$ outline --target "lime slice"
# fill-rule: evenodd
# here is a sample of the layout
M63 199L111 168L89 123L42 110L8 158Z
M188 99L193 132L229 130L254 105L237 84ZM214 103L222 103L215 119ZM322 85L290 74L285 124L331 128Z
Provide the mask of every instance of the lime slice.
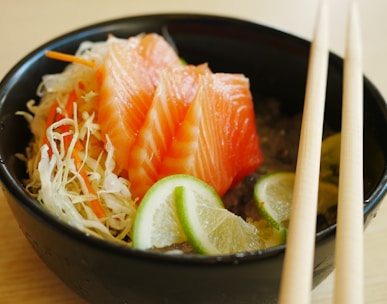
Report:
M255 226L247 222L238 216L211 200L203 199L202 190L185 187L177 187L175 191L175 197L177 212L184 231L190 243L196 252L204 254L229 254L251 250L262 249L263 245L259 237L259 231ZM215 196L213 199L218 200Z
M282 227L286 227L290 212L290 206L292 198L294 182L294 173L290 172L275 172L277 173L268 174L259 179L254 188L254 197L258 208L262 214L271 225L279 231Z
M262 214L271 225L278 230L280 230L284 227L287 228L289 219L294 184L295 174L292 172L276 172L263 176L256 184L254 190L254 197L258 208ZM322 181L321 180L319 184L318 203L318 213L324 213L332 206L337 204L338 189L336 185Z
M178 218L174 198L174 191L176 187L181 186L198 191L203 199L212 202L217 205L223 206L222 201L218 198L218 194L208 185L202 181L189 175L172 175L164 178L155 183L147 192L138 208L133 227L133 247L142 249L161 248L175 244L185 242L187 239Z
M341 133L337 133L324 139L322 143L321 150L320 178L321 180L332 183L338 185L339 173L340 153Z

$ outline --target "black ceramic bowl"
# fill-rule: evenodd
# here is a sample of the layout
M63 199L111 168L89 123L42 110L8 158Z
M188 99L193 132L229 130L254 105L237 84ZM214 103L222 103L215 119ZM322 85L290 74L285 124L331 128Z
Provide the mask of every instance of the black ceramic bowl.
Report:
M93 303L271 303L276 301L282 266L284 246L266 250L226 256L209 256L189 255L175 256L132 249L90 237L63 223L50 214L24 191L22 181L25 176L25 169L22 163L15 157L15 153L23 152L31 136L24 119L15 115L16 111L25 109L26 100L36 97L35 93L42 75L61 71L65 64L44 58L44 49L53 49L72 54L83 40L105 40L108 34L126 37L143 32L160 32L165 26L176 44L181 56L191 63L208 62L213 71L237 72L244 73L250 78L253 95L257 101L266 97L279 99L286 114L291 115L302 111L308 58L310 44L306 41L276 30L245 21L212 16L175 14L144 16L115 20L87 27L55 39L31 53L15 66L3 80L0 87L0 173L7 200L26 237L47 266L82 297ZM365 124L364 217L366 225L373 218L387 188L387 114L386 103L373 85L364 77ZM327 91L326 121L335 131L340 129L342 82L342 60L331 53ZM314 274L314 286L320 283L333 269L335 225L316 234L316 244Z

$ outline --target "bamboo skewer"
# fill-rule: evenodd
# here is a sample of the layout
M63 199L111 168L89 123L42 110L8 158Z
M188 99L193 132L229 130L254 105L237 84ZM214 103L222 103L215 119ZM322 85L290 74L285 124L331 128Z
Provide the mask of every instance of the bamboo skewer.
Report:
M347 32L346 50L344 66L342 121L341 150L339 184L339 189L335 265L336 269L335 286L335 304L350 304L363 303L363 162L363 96L362 55L360 32L360 24L357 5L353 3L350 8Z
M285 256L280 289L279 303L285 304L298 304L309 303L311 294L315 240L319 175L324 110L329 51L328 44L328 6L326 1L322 1L320 7L310 54L301 131L291 213L290 218L287 239L287 245Z

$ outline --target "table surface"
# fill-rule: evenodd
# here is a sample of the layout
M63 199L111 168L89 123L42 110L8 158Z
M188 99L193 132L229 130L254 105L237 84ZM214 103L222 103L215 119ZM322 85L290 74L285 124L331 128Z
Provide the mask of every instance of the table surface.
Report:
M312 36L314 20L318 5L318 0L233 0L183 0L179 1L169 0L117 0L109 2L101 0L65 1L29 0L10 1L0 0L0 10L2 14L0 21L1 44L0 57L0 79L22 57L41 44L63 33L92 23L120 17L151 13L184 12L207 13L241 18L272 26L308 39ZM6 202L2 190L0 192L0 303L21 303L27 301L31 303L85 303L77 295L63 284L39 259L22 234ZM387 0L359 0L362 22L363 58L364 72L378 87L383 96L387 96L387 61L384 56L387 52L386 19ZM387 296L387 242L385 236L387 232L387 197L377 216L365 232L365 251L364 255L365 275L365 303L385 303ZM331 49L339 55L343 55L344 45L345 27L347 16L347 0L331 1L331 35L330 39ZM312 292L312 303L332 303L332 297L334 281L334 273Z

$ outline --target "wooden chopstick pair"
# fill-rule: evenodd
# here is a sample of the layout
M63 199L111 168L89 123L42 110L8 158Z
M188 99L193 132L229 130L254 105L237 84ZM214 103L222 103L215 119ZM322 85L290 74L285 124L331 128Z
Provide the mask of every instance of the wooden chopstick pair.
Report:
M293 198L279 298L279 303L284 304L305 304L310 302L313 274L313 270L320 158L329 53L328 45L329 29L328 6L327 1L322 1L320 7L310 54L303 115ZM358 10L356 3L352 3L350 7L347 28L346 50L344 60L344 68L340 168L335 263L336 270L335 287L335 304L354 304L363 302L363 80L361 60L362 56Z

